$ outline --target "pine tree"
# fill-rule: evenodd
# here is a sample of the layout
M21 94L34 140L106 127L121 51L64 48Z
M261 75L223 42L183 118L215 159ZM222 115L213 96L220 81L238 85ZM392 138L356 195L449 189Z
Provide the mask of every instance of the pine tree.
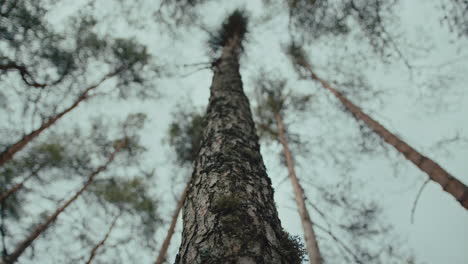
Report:
M123 99L128 96L131 85L137 84L140 88L133 91L135 93L151 93L147 86L141 89L147 80L143 76L149 72L143 68L150 63L150 57L145 46L128 39L101 37L94 32L97 23L95 19L86 15L79 15L66 21L71 24L67 32L55 32L44 18L50 10L45 8L46 4L41 0L30 3L24 0L5 0L0 2L0 11L2 22L0 27L1 41L4 45L0 53L0 79L21 79L16 88L24 91L24 109L30 109L34 105L47 105L51 103L49 95L43 98L44 94L52 92L61 92L65 95L77 95L68 106L62 106L60 101L56 102L51 111L45 107L47 113L38 112L32 114L40 116L40 125L15 142L0 142L4 145L0 151L0 166L13 159L14 155L22 150L36 138L81 104L97 94L96 90L107 80L115 78L118 82L116 87ZM98 62L103 69L109 69L107 73L103 73L97 81L91 81L87 77L90 73L91 69Z
M93 183L96 176L107 169L109 165L113 162L117 154L125 148L127 143L125 139L122 140L116 141L115 149L112 152L107 159L105 163L100 166L88 176L88 178L79 190L69 199L62 205L58 207L54 213L47 217L45 221L37 226L23 241L18 244L12 253L6 256L4 261L8 264L16 263L18 259L29 246L55 221L62 212L79 197L80 197L87 188Z
M203 116L194 111L188 111L180 110L174 114L175 119L171 124L169 130L169 144L173 147L176 154L178 163L182 166L189 164L191 165L198 153L200 145L200 139L203 127ZM190 185L190 180L188 180L186 185L183 190L182 193L176 203L176 207L171 218L170 225L165 238L162 244L155 262L155 264L162 264L166 259L167 251L174 233L178 218L186 198L188 189Z
M96 259L104 250L116 247L112 245L112 241L109 237L116 227L117 219L126 219L125 224L121 227L132 228L129 238L124 238L125 241L132 241L141 240L145 245L152 244L147 242L154 236L155 232L162 222L157 211L158 207L158 202L154 195L150 195L148 183L149 178L138 176L128 179L130 175L125 175L125 177L112 177L100 182L97 182L89 188L91 192L98 200L102 206L99 211L112 211L113 219L107 231L99 242L95 243L86 259L88 264ZM84 229L82 234L86 237L88 230ZM128 222L128 216L131 216L131 222ZM116 230L122 231L120 227Z
M63 144L64 143L49 137L48 141L42 142L32 148L23 158L4 167L0 171L1 176L2 174L2 185L5 189L0 189L0 202L2 202L9 197L13 195L21 189L25 183L38 176L41 171L52 168L59 168L65 166L68 158ZM15 178L23 174L27 175L18 182L14 183Z
M49 128L66 115L92 96L92 92L96 89L105 81L115 76L125 78L125 71L131 72L135 69L131 69L136 65L143 64L148 60L148 55L143 47L137 45L131 41L121 40L117 40L112 48L115 52L115 56L120 60L116 66L116 69L106 75L95 84L91 85L85 89L83 91L75 100L72 104L60 112L50 117L43 122L40 127L34 130L6 148L0 155L0 166L11 160L16 153L20 151L42 133ZM122 80L125 82L129 82L132 80Z
M303 226L306 248L309 254L309 262L336 263L384 263L406 259L412 259L411 254L405 253L392 236L392 229L381 216L382 210L375 202L366 200L361 197L354 197L359 190L352 187L355 182L348 177L348 169L331 185L329 175L322 173L314 173L311 164L316 164L317 160L326 160L325 156L331 156L339 150L333 147L329 149L319 146L321 138L309 147L310 142L289 128L292 124L291 120L304 121L303 117L314 114L317 96L310 94L303 94L288 88L293 85L286 79L277 76L281 75L276 71L268 72L262 69L258 77L254 78L256 99L255 115L259 133L262 140L266 143L276 142L283 147L280 156L282 164L288 168L289 175L279 182L278 186L285 180L290 179L293 186L294 196ZM307 170L299 182L295 169L297 156L307 160ZM336 161L332 161L332 167L339 167ZM309 216L314 212L314 217Z
M166 259L167 251L169 247L171 239L172 239L180 212L182 208L185 201L187 195L187 191L190 186L188 182L182 193L179 199L176 204L176 207L171 218L171 222L165 238L162 244L155 262L155 264L162 264Z
M274 203L271 182L266 173L263 163L248 100L243 91L241 77L239 71L239 57L242 50L242 42L247 30L247 17L240 11L236 11L227 18L218 35L214 36L210 43L219 57L213 64L215 69L208 108L205 116L206 124L203 133L200 150L194 164L194 170L184 206L182 241L175 263L300 263L302 259L302 248L283 231Z
M286 82L285 80L271 80L266 78L265 72L257 81L258 102L257 113L260 118L260 128L271 137L279 141L283 148L283 156L285 159L294 193L296 203L304 232L304 239L309 258L310 264L318 264L322 263L322 257L319 248L315 229L305 202L306 197L302 186L296 174L293 155L289 146L287 132L283 119L285 113L288 107L304 110L309 102L311 96L301 96L284 93ZM276 124L276 130L274 127Z
M403 155L417 167L428 175L429 179L439 184L443 190L451 195L466 209L468 209L468 187L463 183L449 173L433 160L423 155L383 126L378 122L365 113L357 106L344 96L344 95L318 76L313 70L303 49L296 44L293 43L288 46L287 52L290 56L295 67L305 69L308 73L311 79L320 83L323 88L331 92L355 118L362 121L380 137L399 152Z
M102 240L99 241L92 249L88 258L86 262L86 264L91 264L94 259L97 255L100 248L104 247L104 246L108 239L110 235L114 229L116 225L117 221L121 215L119 213L118 215L114 217L114 219L108 229Z
M81 139L75 142L70 138L68 146L77 142L80 146L73 146L78 148L76 160L66 161L74 164L66 165L75 169L66 172L84 173L88 174L81 187L75 192L73 196L62 202L52 214L43 214L44 218L28 232L25 239L19 242L11 253L4 256L4 262L9 263L15 263L34 242L38 238L51 227L70 205L75 204L77 199L81 197L87 197L86 192L98 199L100 205L105 205L104 211L117 210L119 215L123 214L139 216L140 220L135 223L140 227L134 231L141 230L141 236L143 240L148 241L160 221L156 211L158 201L148 196L147 185L142 179L135 178L123 180L115 176L111 177L102 177L98 181L96 178L107 171L117 163L121 166L128 166L134 164L144 149L138 143L139 138L137 134L143 126L146 116L140 113L129 115L125 121L121 123L118 129L118 140L109 140L108 127L97 121L93 123L93 131L89 137L91 142L86 142ZM92 165L93 160L97 158L103 158L101 165L97 167ZM67 169L64 164L65 158L55 163ZM55 161L51 159L49 166ZM82 153L87 157L81 157ZM47 160L47 154L43 159ZM94 156L91 160L88 156ZM41 161L38 159L31 162ZM96 151L95 154L89 150ZM131 227L133 224L126 224Z

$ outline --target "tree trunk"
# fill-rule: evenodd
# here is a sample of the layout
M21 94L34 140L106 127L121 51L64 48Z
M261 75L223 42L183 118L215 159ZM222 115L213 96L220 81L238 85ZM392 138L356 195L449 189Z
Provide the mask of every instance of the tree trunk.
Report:
M363 121L367 125L386 142L391 145L415 165L428 175L431 180L439 184L443 189L445 191L450 194L466 209L468 209L468 187L463 183L454 177L434 161L420 153L388 130L375 120L363 112L359 107L354 104L326 82L317 76L312 70L311 66L307 64L302 65L311 73L311 78L321 83L321 85L335 95L348 110L357 118Z
M5 222L5 209L6 211L5 205L5 201L2 201L0 204L0 233L2 244L2 251L0 260L0 264L3 264L2 259L6 257L8 254L6 246L6 241Z
M40 166L35 170L28 176L8 190L7 189L4 193L0 194L0 202L2 202L10 196L15 193L20 189L22 188L24 184L34 176L36 176L38 172L42 169L43 166Z
M20 151L28 144L34 139L65 115L77 107L81 102L85 101L88 97L88 93L96 88L106 80L114 76L119 73L123 69L119 69L116 71L108 74L104 77L96 84L89 87L77 98L73 104L58 114L54 116L42 124L39 128L31 132L15 143L10 146L0 154L0 167L8 161L12 159L15 154Z
M180 198L177 203L176 208L176 209L173 214L170 226L165 239L162 245L157 258L155 264L161 264L165 261L167 253L168 248L176 226L179 215L183 205L186 198L187 191L190 185L190 182L188 182Z
M66 203L61 206L50 216L41 224L36 227L30 234L27 238L26 238L16 247L14 251L5 258L5 263L10 264L15 263L22 254L34 241L41 234L48 228L67 207L73 202L93 183L94 179L98 174L107 169L109 165L114 159L116 155L124 146L121 144L115 148L115 150L111 153L106 162L89 175L88 179L83 185L75 194L72 198L69 199Z
M117 221L119 218L121 214L120 214L116 216L110 226L104 237L99 243L95 245L91 251L90 255L86 263L87 264L91 264L93 260L97 254L97 252L106 242L108 238L113 230L115 226Z
M175 263L180 264L211 263L230 263L243 264L266 263L272 264L283 263L299 263L292 254L291 243L282 229L273 198L273 190L263 162L248 99L244 94L239 69L238 53L240 44L239 36L234 35L223 49L221 57L216 64L211 89L211 94L205 118L206 122L199 153L194 165L194 171L184 204L182 242Z
M293 188L296 202L304 232L304 238L308 254L309 254L309 260L310 264L321 264L322 260L320 252L318 245L317 238L314 231L313 224L308 211L304 200L305 198L304 191L297 177L295 172L294 163L291 152L288 145L288 142L285 135L285 130L282 118L279 114L275 114L275 118L277 123L278 131L278 136L279 140L282 145L283 149L283 153L286 159L286 163L288 168L289 175Z

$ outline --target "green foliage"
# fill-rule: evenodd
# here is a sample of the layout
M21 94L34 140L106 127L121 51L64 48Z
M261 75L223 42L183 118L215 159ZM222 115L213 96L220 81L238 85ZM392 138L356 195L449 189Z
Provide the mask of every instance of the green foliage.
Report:
M284 230L280 239L281 247L281 252L283 256L287 256L289 263L295 264L299 264L303 262L303 260L305 260L307 252L299 236L293 236L288 233Z
M450 31L457 33L457 37L462 38L468 36L468 20L467 15L468 5L468 1L458 0L453 1L442 1L441 5L444 15L441 22L445 24L449 27Z
M64 159L66 154L64 145L57 142L52 143L45 143L34 147L33 152L38 154L28 159L28 161L38 164L43 164L49 166L59 166Z
M0 193L2 194L30 175L38 177L38 172L54 168L62 168L66 166L68 158L65 147L58 139L50 138L49 140L38 144L32 147L27 154L6 164L0 168ZM7 218L12 218L17 219L22 215L23 193L21 192L16 192L8 197L4 202L2 211L4 210Z
M151 91L154 87L145 86L147 79L146 75L153 73L158 73L160 69L149 69L148 67L151 57L146 48L147 47L132 40L126 39L116 39L111 46L113 62L109 62L114 64L116 70L120 70L117 76L118 78L117 87L119 90L119 96L124 99L133 95L137 96L141 99L145 99L152 96Z
M242 49L242 42L245 38L245 36L248 32L248 16L246 15L246 11L238 9L229 15L223 23L220 29L216 33L212 35L208 42L208 43L214 55L221 49L228 44L231 39L236 36L239 38L241 44L240 48Z
M308 110L311 103L312 95L308 95L294 94L290 91L286 89L287 83L285 79L271 79L268 73L262 71L255 80L255 87L257 106L255 109L255 113L257 117L257 123L258 131L261 137L265 137L273 139L276 139L277 135L277 122L275 116L278 115L284 118L291 111L296 111L303 112Z
M139 143L140 139L139 134L141 130L144 126L147 118L145 114L141 113L134 113L128 115L125 119L117 124L112 124L101 117L96 117L91 120L91 129L89 137L93 145L85 146L89 149L81 151L87 151L91 153L98 153L102 158L106 158L111 153L119 146L123 147L123 151L119 153L122 161L122 165L128 166L138 164L140 156L146 149ZM114 127L118 130L114 133L109 129Z
M133 40L127 39L117 38L114 42L112 46L112 51L115 57L124 65L129 66L133 64L138 62L143 64L147 63L149 58L149 54L148 54L145 46L140 45Z
M358 31L368 42L375 53L382 56L390 54L385 52L387 48L394 48L391 37L384 26L387 23L394 23L397 18L393 9L397 2L396 0L380 0L370 1L340 0L331 2L327 1L305 0L288 0L289 13L291 29L298 34L300 39L314 41L326 37L336 37L346 35L353 31Z
M2 23L0 25L0 36L13 46L23 41L27 41L47 32L47 26L43 19L43 17L46 12L41 6L41 1L33 1L35 2L20 0L3 0L1 4L1 16L8 19L2 19Z
M180 108L173 114L175 120L170 124L168 132L169 144L174 148L177 159L180 165L188 164L193 162L197 155L200 147L204 125L204 117L196 111L186 111Z
M283 49L285 53L290 59L293 67L299 75L299 76L304 77L303 68L304 67L308 65L310 65L309 59L306 52L300 44L294 41L292 41L286 45Z
M119 93L119 97L126 98L132 95L137 95L142 98L149 97L154 87L140 88L146 84L148 75L159 71L159 69L147 69L150 62L150 56L145 47L132 39L115 38L99 36L95 31L97 20L90 16L79 11L77 15L66 21L68 31L62 32L54 31L52 26L48 24L43 18L48 12L42 0L33 1L18 0L16 4L6 0L3 5L11 5L11 12L4 14L0 28L0 35L6 36L0 42L5 42L9 47L7 54L19 54L14 56L0 54L0 68L4 71L17 71L26 85L37 88L44 88L48 86L62 84L70 84L65 81L86 76L89 64L93 63L104 64L113 70L110 72L117 72ZM138 87L129 87L134 84Z
M91 186L91 192L102 202L110 204L118 208L122 212L129 213L138 217L142 225L141 228L146 236L150 237L154 234L157 224L161 222L161 220L157 212L158 206L157 208L158 203L148 192L148 184L145 182L149 179L143 178L134 178L129 180L117 178L114 177L104 181L100 181Z
M134 113L128 115L124 122L122 122L121 126L123 130L124 135L129 136L127 135L134 134L135 134L144 127L145 123L147 119L147 115L143 113Z

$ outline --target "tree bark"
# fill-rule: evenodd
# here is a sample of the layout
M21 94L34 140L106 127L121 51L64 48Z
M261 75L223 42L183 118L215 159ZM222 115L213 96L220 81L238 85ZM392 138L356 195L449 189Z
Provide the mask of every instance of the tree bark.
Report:
M294 163L291 152L288 145L288 142L285 135L285 128L280 114L275 114L275 118L277 123L278 133L278 138L283 148L283 153L286 159L286 163L288 168L289 175L292 185L294 192L295 198L299 213L304 232L304 238L306 246L307 251L309 256L309 260L310 264L322 264L322 258L320 252L316 235L313 227L314 225L311 219L304 200L305 198L304 191L297 177L295 172Z
M466 209L468 209L468 187L463 183L449 173L433 160L423 155L408 144L392 133L378 122L366 114L357 106L349 100L338 91L332 87L326 82L317 76L312 70L311 66L307 64L303 64L302 66L309 71L312 79L320 82L322 86L336 96L336 97L355 117L361 120L387 143L393 146L396 150L402 154L417 167L427 174L430 179L440 185L442 189L451 195Z
M0 154L0 167L8 161L12 159L15 154L20 151L28 144L37 137L44 131L54 124L65 115L74 109L82 102L89 98L89 92L96 88L106 80L114 76L119 73L122 69L118 70L108 74L102 78L99 82L89 87L77 98L73 104L61 112L51 118L45 122L37 129L31 132L15 143L10 146Z
M159 254L155 262L155 264L161 264L165 261L167 253L168 248L176 226L179 215L184 203L185 199L186 199L187 191L190 185L189 181L177 203L176 208L176 209L173 214L170 226L167 233L166 237L163 243L159 252Z
M115 149L110 155L105 163L99 167L93 172L89 175L88 179L76 193L65 203L61 206L51 215L42 223L37 226L23 241L18 244L14 251L5 258L5 263L10 264L15 263L22 254L35 240L40 235L56 220L61 213L83 193L93 182L95 177L101 172L106 170L109 165L114 159L116 155L124 146L123 144L119 144Z
M273 198L273 190L263 162L248 99L243 92L241 77L239 71L239 38L236 34L223 49L222 54L214 70L210 99L205 118L206 122L199 153L194 164L194 171L184 204L182 242L175 263L180 264L211 263L230 263L243 264L266 263L272 264L285 263L301 263L295 260L289 249L290 242L282 229Z
M119 218L121 214L120 214L116 216L110 226L104 237L99 243L95 245L91 251L90 255L86 263L87 264L91 264L93 260L96 256L97 255L97 251L105 244L108 238L113 230L115 226L117 221Z

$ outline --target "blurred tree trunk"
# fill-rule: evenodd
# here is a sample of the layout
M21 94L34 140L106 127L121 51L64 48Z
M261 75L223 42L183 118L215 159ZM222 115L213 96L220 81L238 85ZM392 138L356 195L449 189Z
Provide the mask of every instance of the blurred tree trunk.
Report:
M428 175L431 180L439 184L443 189L445 191L450 194L466 209L468 209L468 187L463 183L454 177L433 160L423 155L388 130L375 120L362 111L359 107L354 104L326 82L317 76L309 64L303 62L302 66L309 71L311 78L321 83L321 85L335 95L338 100L357 118L363 121L368 126L386 142L394 147L399 152L403 155L416 166Z
M89 93L96 88L106 80L116 75L124 69L120 67L120 69L108 74L101 79L97 84L90 86L77 98L73 104L61 112L42 123L40 127L26 135L18 141L10 146L1 153L0 154L0 166L11 160L16 153L20 151L34 139L68 113L74 109L82 102L88 99Z
M42 223L37 226L23 241L18 244L14 251L5 258L5 263L10 264L15 263L18 259L24 252L34 241L40 235L55 221L60 214L82 194L94 181L94 178L100 173L106 170L115 158L116 154L121 151L125 144L118 144L114 150L109 156L106 162L89 175L88 179L82 186L74 195L74 196L61 206L51 215Z
M2 247L1 251L2 251L0 260L0 264L4 264L1 262L8 254L6 246L6 241L5 222L5 215L6 217L5 210L6 210L5 201L2 201L0 204L0 232Z
M226 25L231 30L222 48L222 54L214 65L214 72L209 103L205 117L206 123L204 130L199 153L194 164L194 171L184 204L182 242L175 263L180 264L207 263L267 263L271 264L288 263L301 263L294 255L294 248L281 226L273 198L273 190L263 162L248 99L244 93L239 68L239 53L241 49L241 36L236 25Z
M119 218L121 214L118 214L114 219L111 224L103 239L97 244L95 245L91 251L90 255L86 263L87 264L91 264L93 260L96 256L97 255L97 251L103 246L104 246L108 238L113 230L115 226L117 221Z
M322 264L322 259L319 248L316 235L314 231L313 224L308 211L304 200L305 198L304 191L296 175L293 158L291 152L289 148L287 139L285 135L286 133L282 118L280 114L276 113L275 118L277 124L278 132L278 138L283 148L283 154L285 157L287 166L295 197L296 202L304 232L304 238L306 246L307 251L309 256L309 262L312 264Z
M37 175L37 173L41 170L43 166L40 166L36 169L28 176L8 190L7 189L4 193L0 194L0 202L2 202L10 196L17 192L17 191L23 187L25 183L33 177Z
M167 233L166 237L162 245L157 258L155 264L161 264L165 261L167 253L168 248L176 227L178 217L183 206L184 202L186 198L187 191L190 185L190 180L183 191L183 192L176 205L176 208L174 212L172 217L170 226Z

